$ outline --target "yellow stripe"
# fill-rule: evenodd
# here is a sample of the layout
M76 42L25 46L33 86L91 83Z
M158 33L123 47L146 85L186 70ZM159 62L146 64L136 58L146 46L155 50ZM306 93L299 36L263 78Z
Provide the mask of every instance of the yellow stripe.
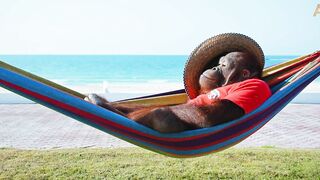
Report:
M263 77L265 77L269 75L275 73L273 72L280 70L278 69L284 68L297 62L302 60L307 57L311 55L311 54L303 56L302 56L292 60L282 63L279 64L268 68L265 68L263 72Z
M37 81L50 86L68 93L83 99L84 97L85 99L85 95L60 85L48 80L35 75L31 73L27 72L23 70L10 65L1 61L0 62L0 67L4 68L6 69L17 73L30 78Z
M126 105L135 104L139 104L148 106L152 105L157 106L169 105L173 105L185 103L187 102L188 98L186 94L187 93L181 93L179 94L162 96L158 97L154 97L141 99L131 100L119 102L114 102L111 104L119 104Z
M311 62L310 62L305 66L290 79L285 85L289 84L291 82L296 81L294 80L298 79L307 72L311 69L319 64L320 63L316 60L315 60Z

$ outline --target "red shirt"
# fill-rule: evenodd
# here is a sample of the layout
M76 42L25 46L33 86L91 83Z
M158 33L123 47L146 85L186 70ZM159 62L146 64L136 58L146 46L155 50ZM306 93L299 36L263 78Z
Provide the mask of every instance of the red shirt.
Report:
M192 104L198 106L210 105L215 99L226 99L231 101L236 104L244 110L246 114L249 113L258 107L271 96L271 91L267 83L262 80L253 78L255 79L250 79L240 82L221 87L215 89L206 94L200 95L194 99L188 101L188 104Z

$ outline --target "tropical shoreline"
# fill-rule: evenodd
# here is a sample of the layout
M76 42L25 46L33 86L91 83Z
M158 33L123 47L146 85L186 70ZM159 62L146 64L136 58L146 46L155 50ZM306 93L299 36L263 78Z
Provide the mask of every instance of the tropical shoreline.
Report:
M173 82L157 82L157 81L145 83L141 82L141 83L124 82L116 83L110 83L105 81L101 83L94 83L82 85L63 85L69 88L84 94L95 93L103 95L111 101L143 96L148 95L166 92L182 89L184 88L183 83ZM290 103L316 104L320 104L320 84L316 82L310 84L295 98ZM33 103L33 102L0 87L0 104L18 104Z

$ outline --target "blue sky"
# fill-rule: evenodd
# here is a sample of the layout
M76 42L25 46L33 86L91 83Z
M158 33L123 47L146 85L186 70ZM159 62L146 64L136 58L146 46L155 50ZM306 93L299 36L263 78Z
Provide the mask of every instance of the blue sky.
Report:
M0 54L178 54L187 55L200 43L206 39L217 34L227 32L236 32L245 34L253 38L260 44L267 55L299 55L309 53L320 49L320 15L314 17L313 13L320 0L273 0L268 1L246 0L237 1L233 0L114 0L32 0L25 1L20 0L0 1Z

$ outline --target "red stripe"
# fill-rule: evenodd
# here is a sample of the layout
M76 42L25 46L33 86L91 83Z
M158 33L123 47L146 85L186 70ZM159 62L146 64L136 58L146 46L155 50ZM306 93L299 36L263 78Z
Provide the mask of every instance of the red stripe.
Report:
M1 83L9 87L17 90L31 96L51 104L58 107L66 110L83 117L87 119L91 119L95 121L98 124L108 129L108 127L112 126L118 128L124 129L130 132L140 134L140 131L135 131L137 130L130 129L124 126L113 122L109 120L89 113L69 105L50 98L26 89L24 88L3 80L0 80Z
M280 83L281 82L282 82L291 76L299 71L304 67L305 67L305 65L301 65L301 66L296 67L290 70L290 72L286 72L282 74L278 74L277 77L274 77L270 80L268 81L267 79L267 83L268 83L270 87L275 86L275 85Z
M154 136L151 136L142 132L128 128L127 127L120 124L114 123L114 122L104 118L102 118L93 114L91 114L82 110L69 105L50 98L24 88L11 83L3 80L0 80L0 82L11 88L15 89L19 91L46 102L61 108L82 116L86 118L91 119L98 120L102 126L108 129L109 126L112 126L126 130L130 132L138 134L142 136L151 137L154 139L160 140L177 142L181 141L192 140L196 138L199 138L210 135L210 134L202 134L196 136L188 137L182 137L177 139L177 138L172 139L172 137L166 138ZM225 129L221 129L212 133L211 134L214 134L218 132L222 131ZM104 122L107 122L111 124L107 124Z
M320 51L319 53L315 53L307 57L302 60L290 65L277 70L278 71L274 71L273 73L268 75L262 78L270 85L268 86L273 86L281 82L289 77L301 69L310 62L320 56Z
M296 67L299 66L304 65L312 61L319 56L320 56L320 52L316 52L316 53L309 55L311 56L306 57L303 59L292 64L278 69L272 72L274 73L270 74L269 74L263 78L266 78L270 76L274 76L275 74L284 73L291 69Z
M154 136L149 135L133 129L128 128L125 126L116 123L104 118L102 118L93 114L91 114L82 110L69 105L50 98L24 88L11 83L3 80L0 80L1 83L9 87L17 90L23 93L36 98L53 105L62 109L64 109L73 113L81 116L91 120L95 120L97 124L98 124L107 129L109 129L111 125L112 126L129 131L129 132L137 134L141 136L147 137L151 139L155 139L159 140L168 141L178 142L181 141L192 140L195 138L201 138L202 136L206 136L209 134L202 134L198 136L188 137L183 137L178 139L169 137L170 138L165 138Z
M0 82L11 88L15 89L36 98L49 103L56 106L64 109L91 120L94 120L94 124L95 123L107 129L114 127L123 129L135 134L142 136L141 138L137 137L141 140L142 137L143 139L143 134L139 131L134 130L118 124L111 121L89 113L69 105L63 103L58 101L42 95L31 91L24 88L11 83L7 82L3 80L0 80ZM192 149L184 147L177 147L160 144L155 143L151 141L148 141L148 143L177 150L190 150L197 149L211 145L217 144L231 138L235 137L243 132L247 132L246 131L251 129L256 126L253 125L242 131L227 137L218 140L208 144L204 144L197 146L192 146ZM151 137L158 140L169 141L175 140L172 142L182 142L188 140L195 140L202 137L207 137L209 136L217 133L223 131L223 128L222 130L216 131L213 133L209 134L205 134L198 136L196 136L191 139L191 137L186 138L172 139L167 139L154 136L147 136L148 138L153 139ZM113 129L113 131L118 132L120 132L120 134L126 134L126 132L118 131L117 131ZM251 116L250 119L251 119L257 116L258 114L254 115L256 116ZM246 121L242 121L238 123L245 122Z

